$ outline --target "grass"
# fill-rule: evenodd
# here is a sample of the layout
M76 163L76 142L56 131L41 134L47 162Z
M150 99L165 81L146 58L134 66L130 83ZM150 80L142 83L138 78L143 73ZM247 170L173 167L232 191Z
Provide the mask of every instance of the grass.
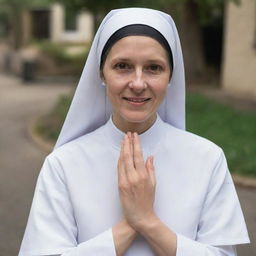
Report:
M57 140L59 134L66 116L70 105L71 104L72 96L70 95L62 95L60 97L52 111L46 115L41 117L38 121L35 128L36 132L41 135L44 139L53 143Z
M224 150L229 166L230 172L250 176L256 176L256 112L248 111L234 110L232 107L221 104L200 94L189 94L187 98L187 130L209 139L218 145Z
M224 151L227 158L230 170L232 173L236 173L242 175L252 176L256 177L256 112L248 111L235 110L231 107L220 103L205 96L195 93L189 93L187 96L187 130L206 138L212 141L221 147ZM56 141L67 112L71 102L71 96L62 96L55 107L50 114L40 120L37 126L37 131L50 141Z

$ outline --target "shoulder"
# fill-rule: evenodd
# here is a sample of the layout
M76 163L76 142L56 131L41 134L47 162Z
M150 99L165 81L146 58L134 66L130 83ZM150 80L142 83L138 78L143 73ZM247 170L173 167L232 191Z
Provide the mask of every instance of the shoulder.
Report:
M185 131L174 127L168 124L165 124L166 130L166 139L164 143L165 143L167 147L168 145L172 144L175 146L176 150L194 157L195 158L203 158L207 157L207 159L212 158L216 160L220 158L220 157L223 153L223 151L220 147L210 140L195 134L188 131Z
M94 147L98 146L102 141L103 134L102 131L102 127L99 128L87 134L81 136L55 149L50 153L49 157L58 157L56 158L62 157L66 157L69 155L79 154L79 152L81 152L92 151Z
M87 157L91 158L96 152L100 154L101 149L102 151L102 146L104 142L102 130L102 126L94 131L85 135L83 135L59 147L55 149L47 156L45 160L45 164L53 167L53 169L66 169L67 166L73 169L72 166L83 163Z
M228 174L229 173L225 155L222 149L217 145L213 142L205 138L187 131L182 130L172 127L174 126L167 125L166 128L167 132L166 135L166 139L164 142L165 146L164 153L168 150L169 154L173 153L176 162L176 166L179 166L179 173L183 172L184 175L181 175L185 181L186 179L188 185L191 179L197 184L200 179L202 185L206 187L214 182L223 182L226 178L230 183L230 178Z

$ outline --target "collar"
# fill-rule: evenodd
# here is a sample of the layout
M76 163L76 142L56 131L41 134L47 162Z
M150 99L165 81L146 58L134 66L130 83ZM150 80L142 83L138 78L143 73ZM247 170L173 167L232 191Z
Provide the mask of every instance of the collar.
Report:
M143 133L139 135L140 141L143 151L144 152L151 153L149 152L155 151L156 147L158 146L165 135L166 127L166 125L162 120L158 114L156 120L154 123L150 128ZM118 129L115 125L112 120L112 116L111 116L107 123L104 125L103 130L104 135L108 142L109 143L111 144L116 148L120 150L121 141L124 137L125 133Z

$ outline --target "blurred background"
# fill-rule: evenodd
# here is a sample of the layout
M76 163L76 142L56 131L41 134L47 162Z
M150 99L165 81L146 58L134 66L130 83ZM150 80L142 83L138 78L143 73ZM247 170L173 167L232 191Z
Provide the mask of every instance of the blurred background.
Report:
M244 213L251 239L251 245L238 245L238 256L256 256L256 0L250 0L123 0L74 0L0 0L0 176L0 256L8 256L17 255L28 216L36 180L45 156L51 151L59 133L85 62L94 34L102 19L109 10L124 7L143 7L159 9L171 14L175 21L180 35L185 64L187 88L187 130L207 138L222 147L226 155Z

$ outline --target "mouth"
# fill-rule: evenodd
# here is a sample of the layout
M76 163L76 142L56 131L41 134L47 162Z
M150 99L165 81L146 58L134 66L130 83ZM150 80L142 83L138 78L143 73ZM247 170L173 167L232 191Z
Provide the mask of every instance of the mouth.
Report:
M139 97L141 98L137 97L123 97L123 99L132 103L144 103L150 100L152 98L145 98Z

